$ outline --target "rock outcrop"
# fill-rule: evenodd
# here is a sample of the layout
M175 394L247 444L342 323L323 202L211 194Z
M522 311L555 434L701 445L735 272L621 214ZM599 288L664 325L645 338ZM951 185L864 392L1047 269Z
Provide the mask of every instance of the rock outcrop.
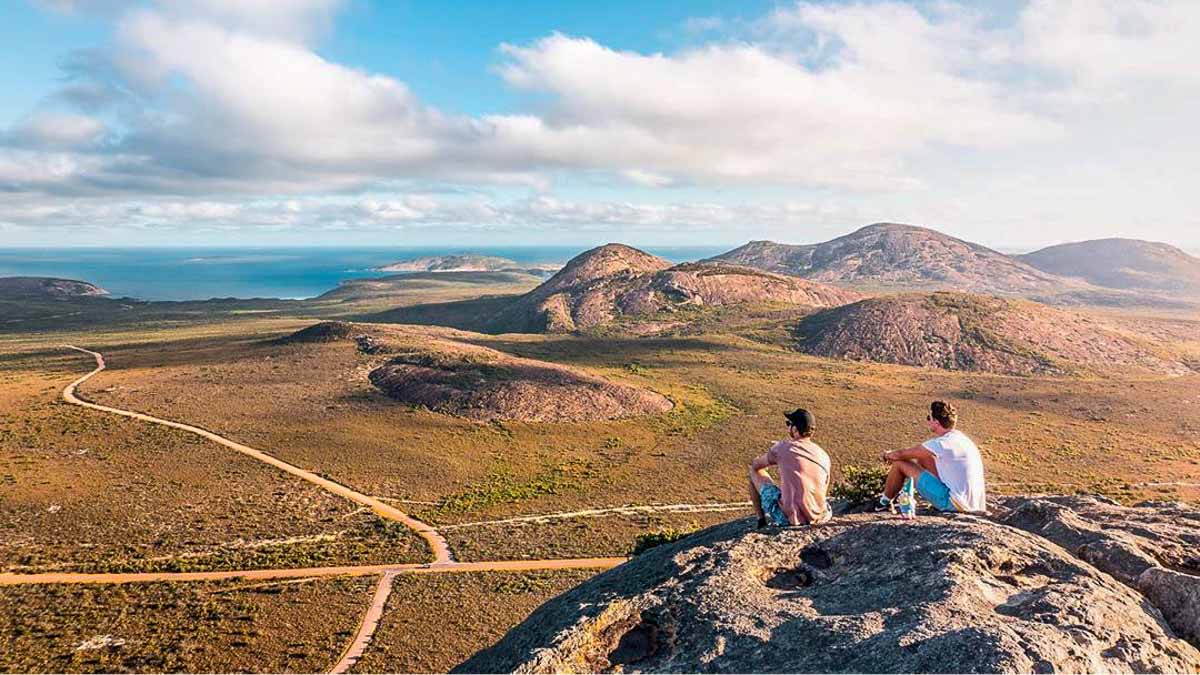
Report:
M688 308L719 307L756 304L779 304L813 308L836 306L859 299L860 295L850 291L738 266L685 264L673 266L667 261L623 245L611 244L581 254L548 281L507 308L499 322L506 330L522 332L566 332L591 329L624 320L643 319Z
M352 323L341 321L326 321L312 325L280 338L274 341L279 344L296 344L334 342L347 340L361 331Z
M878 297L814 313L800 321L795 331L801 351L819 356L948 369L1020 375L1057 375L1118 370L1175 375L1191 373L1183 359L1172 358L1167 349L1157 349L1151 340L1117 328L1084 314L1057 309L1029 301L960 293L940 292L929 294L908 294Z
M636 387L616 383L576 369L543 361L515 357L489 348L441 340L428 340L419 345L413 345L369 373L370 382L394 399L438 412L465 417L479 421L506 420L545 422L614 419L667 412L674 406L662 395ZM382 349L377 342L359 341L360 348L371 353L397 352L404 348Z
M710 260L744 265L771 272L793 275L820 282L915 288L932 288L980 293L1023 295L1056 293L1086 284L1054 275L981 245L957 239L928 228L892 223L876 223L830 241L808 245L789 245L766 241L754 241Z
M827 527L755 532L746 520L716 526L673 544L660 546L587 582L542 606L498 643L457 667L458 672L1192 672L1200 668L1200 651L1177 636L1143 595L1037 535L974 517L923 517L911 522L852 514Z
M396 401L478 421L507 420L545 422L614 419L662 413L671 410L674 404L660 393L612 381L586 371L544 361L519 357L470 342L486 336L437 327L395 326L332 321L315 324L275 341L282 346L352 341L360 353L374 358L355 375L360 378L364 371L370 384Z
M1139 590L1157 607L1177 633L1200 647L1200 508L1173 502L1147 502L1129 508L1103 498L1084 496L1007 498L998 501L1001 522L1033 533L1054 542L1094 567Z
M378 316L383 321L455 326L463 329L491 333L565 333L612 327L643 335L691 323L703 315L696 311L708 308L728 308L808 311L852 302L864 296L852 291L739 266L689 263L673 265L668 261L622 244L609 244L582 253L531 292L515 297L490 297L468 302L432 304L393 310Z

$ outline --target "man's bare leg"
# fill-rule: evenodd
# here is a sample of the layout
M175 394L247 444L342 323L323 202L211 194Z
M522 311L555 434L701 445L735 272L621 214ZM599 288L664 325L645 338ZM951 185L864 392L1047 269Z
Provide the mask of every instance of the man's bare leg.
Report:
M914 483L926 469L915 461L905 460L899 460L892 463L887 477L885 481L884 494L889 500L895 498L902 488L906 478L912 478Z
M761 488L765 485L774 483L766 469L756 471L751 468L749 476L749 491L751 500L758 518L762 519L765 515L761 502Z

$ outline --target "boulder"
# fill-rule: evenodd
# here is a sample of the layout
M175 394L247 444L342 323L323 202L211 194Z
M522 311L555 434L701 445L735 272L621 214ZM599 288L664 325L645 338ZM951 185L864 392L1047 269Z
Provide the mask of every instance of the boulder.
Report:
M850 514L825 527L754 531L746 520L726 523L652 550L585 583L542 606L492 648L480 652L457 668L461 672L589 672L594 671L703 672L1098 672L1102 671L1193 672L1200 668L1200 651L1175 635L1155 608L1138 593L1035 535L977 517L923 517L913 521Z
M1102 496L1071 496L1017 497L1000 498L996 503L1002 522L1042 535L1078 555L1084 548L1101 569L1130 583L1144 571L1139 566L1162 565L1200 576L1200 508L1178 502L1144 502L1129 508ZM1112 556L1113 564L1104 563L1105 549L1127 553ZM1137 564L1130 561L1135 557L1142 559Z
M1176 632L1196 645L1200 645L1200 577L1190 575L1159 567L1146 569L1138 579L1136 585L1161 612Z
M1158 608L1174 631L1200 647L1200 523L1200 508L1177 502L1145 502L1128 508L1106 498L1091 496L1052 496L1038 498L1016 497L1001 498L996 505L1002 522L1041 536L1057 544L1094 567L1139 590Z

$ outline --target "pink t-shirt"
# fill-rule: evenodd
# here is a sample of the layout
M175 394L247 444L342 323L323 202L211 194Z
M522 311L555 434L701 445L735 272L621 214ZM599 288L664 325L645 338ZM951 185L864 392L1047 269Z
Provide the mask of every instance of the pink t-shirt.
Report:
M809 514L819 522L827 509L826 494L829 482L830 458L822 448L810 439L800 441L786 440L775 443L767 453L768 462L778 467L780 478L780 508L792 524L808 524L809 519L805 514Z

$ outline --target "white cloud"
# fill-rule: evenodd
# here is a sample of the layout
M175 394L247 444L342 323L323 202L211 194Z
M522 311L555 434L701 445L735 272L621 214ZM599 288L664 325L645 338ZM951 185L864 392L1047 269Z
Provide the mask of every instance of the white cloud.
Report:
M1194 66L1200 59L1200 4L1186 0L1171 2L1160 0L1096 0L1066 2L1054 0L1036 0L1021 13L1020 26L1023 35L1022 52L1028 60L1069 76L1079 85L1092 89L1170 85L1194 87L1200 84L1200 70Z
M6 143L17 146L30 146L44 148L70 148L90 145L99 141L106 131L104 123L95 118L85 115L47 111L36 113L18 122L10 132L0 139Z
M321 182L343 186L364 185L393 176L530 184L544 188L555 172L605 170L647 186L681 181L829 185L861 189L897 189L919 183L905 163L911 153L939 144L986 148L1051 139L1059 132L1055 122L1009 104L1001 85L954 71L967 30L955 22L937 23L902 5L827 7L802 5L773 19L842 45L821 67L804 63L795 52L753 44L712 44L673 55L616 51L585 38L552 35L526 46L504 45L500 74L512 86L551 95L551 109L544 115L492 115L475 119L444 113L420 102L402 82L323 60L304 40L340 3L329 0L294 0L286 4L224 0L193 0L131 10L119 22L117 43L99 68L141 103L125 115L121 175L131 187L238 179L251 189L291 182L301 191ZM62 97L95 100L95 83L77 82Z
M672 54L617 50L583 36L550 35L526 44L499 46L498 76L515 90L532 93L537 104L522 112L471 117L429 106L399 80L326 59L314 47L344 0L45 0L61 10L117 16L114 44L67 59L70 80L40 108L0 133L0 193L106 199L115 204L185 198L201 205L235 193L242 204L265 200L277 206L214 212L213 219L263 218L274 228L316 217L324 226L353 229L360 223L541 222L576 228L610 225L666 226L671 218L697 226L734 228L746 222L782 223L824 219L818 210L789 211L776 195L774 205L739 201L739 190L774 186L838 199L885 218L914 213L993 222L1070 221L1096 217L1187 221L1191 208L1173 187L1193 179L1199 79L1200 3L1146 0L1075 2L1032 0L1010 21L972 5L943 2L913 6L896 2L802 3L784 6L753 24L698 19L688 24L701 42ZM411 196L363 199L350 206L314 208L312 197L386 191L396 183L424 181L468 186L527 185L537 195L524 202L414 200ZM621 190L666 187L729 190L717 204L627 204ZM568 200L556 186L576 179L608 191L600 199ZM201 210L133 214L138 221L203 219Z
M985 148L1048 140L1061 134L1058 123L1012 106L998 84L953 72L942 39L944 31L911 8L901 6L834 8L803 6L790 17L827 39L844 44L837 56L817 69L788 54L746 44L718 44L672 56L615 51L587 39L555 35L526 47L504 46L509 61L499 72L514 87L553 94L553 108L544 120L522 120L520 131L544 152L581 159L595 166L619 167L631 163L665 175L682 175L701 180L773 182L889 189L912 182L903 161L909 153L937 144Z
M774 229L797 227L815 219L825 224L859 216L855 213L831 207L820 208L809 204L726 204L697 202L657 204L607 201L579 201L540 196L510 200L482 197L441 197L425 194L383 194L360 197L269 199L248 202L160 199L116 201L108 199L74 198L36 204L0 201L0 220L27 227L42 225L66 228L101 227L114 232L126 227L141 230L155 229L165 233L224 224L239 226L251 230L267 228L314 232L334 226L341 230L362 232L435 227L502 232L579 229L634 233L648 231L682 234L715 231L749 222Z
M656 173L639 169L628 169L623 172L623 176L633 183L647 187L665 187L676 183L672 178Z

